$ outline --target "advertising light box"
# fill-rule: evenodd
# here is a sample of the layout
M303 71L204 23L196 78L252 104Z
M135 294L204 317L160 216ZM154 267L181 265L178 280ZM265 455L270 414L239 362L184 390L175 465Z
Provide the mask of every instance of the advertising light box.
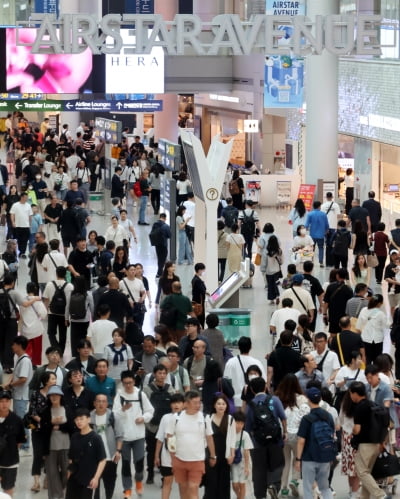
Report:
M135 44L135 39L134 30L123 29L120 31L123 41L123 47L120 54L110 54L106 55L106 93L129 93L133 94L148 93L164 93L164 52L161 46L153 48L150 54L135 54L133 49L126 45ZM112 37L107 42L112 43Z

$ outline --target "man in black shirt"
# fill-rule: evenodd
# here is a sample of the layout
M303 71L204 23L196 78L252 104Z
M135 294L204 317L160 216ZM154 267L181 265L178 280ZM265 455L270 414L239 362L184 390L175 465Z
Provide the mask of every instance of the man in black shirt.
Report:
M366 362L364 345L360 335L350 330L350 316L343 316L339 321L339 325L341 329L340 333L336 334L331 334L332 340L329 348L336 353L339 359L341 366L345 365L351 361L351 353L354 351L359 351L364 363ZM340 348L338 347L340 342Z
M12 496L16 480L19 460L19 455L18 446L26 441L24 426L21 419L15 413L10 410L12 396L10 391L2 390L0 394L0 441L5 440L5 447L4 451L0 453L0 473L1 485L3 492Z
M98 488L100 478L104 469L106 462L106 455L102 438L96 433L92 429L90 425L90 413L88 409L81 408L76 411L75 424L79 431L72 434L69 452L68 454L69 460L67 489L66 490L66 499L91 499L93 495L93 490Z
M285 329L280 335L281 346L277 347L270 355L268 360L267 377L267 385L269 390L271 386L275 389L287 373L296 373L303 365L300 353L292 349L293 333Z
M372 443L370 433L371 405L366 396L366 389L364 383L356 381L350 384L349 391L352 402L357 405L354 412L354 418L353 437L352 444L358 447L354 459L356 472L362 486L361 497L389 498L379 486L370 473L380 452L381 443Z
M352 232L354 232L354 225L357 220L360 220L363 226L363 229L369 233L371 233L371 223L369 213L366 208L360 206L360 199L353 199L352 203L352 207L348 215L349 219L348 225L351 223L352 228Z
M310 292L313 301L317 312L321 313L322 309L324 291L319 280L314 276L312 275L314 264L312 261L306 261L303 265L303 275L304 279L302 285L303 288ZM316 321L317 317L317 313L315 313L311 322L310 323L310 330L315 332ZM317 308L316 297L319 303Z
M347 302L353 295L352 289L347 285L345 281L348 277L348 273L347 269L341 268L337 270L336 277L337 281L329 285L324 296L323 310L324 322L327 323L328 319L328 308L329 310L329 333L336 333L340 331L339 322L340 318L344 316Z
M60 239L58 223L63 210L62 206L59 202L57 196L53 195L50 204L47 204L44 210L44 218L46 222L47 226L47 230L48 236L49 241L53 239Z
M86 242L85 238L78 237L76 244L76 248L71 252L68 259L69 269L73 277L84 276L86 283L87 289L90 289L90 281L91 269L93 265L93 254L87 250L86 246Z
M362 207L368 211L371 225L371 230L373 233L377 231L377 224L381 221L382 213L381 204L375 200L375 191L368 191L368 200L364 201Z
M128 297L123 293L119 291L119 281L117 277L113 277L109 279L109 288L100 298L98 304L98 308L101 304L105 304L109 305L111 312L109 319L110 321L114 321L119 327L124 328L124 317L128 321L132 321L132 308L129 303Z

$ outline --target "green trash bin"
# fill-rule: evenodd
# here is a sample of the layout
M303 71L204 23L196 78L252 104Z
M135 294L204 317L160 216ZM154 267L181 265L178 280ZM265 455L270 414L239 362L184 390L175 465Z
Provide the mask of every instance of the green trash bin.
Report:
M228 346L237 347L238 341L241 336L251 337L251 309L237 308L221 308L212 310L219 318L219 323L218 327L223 333Z

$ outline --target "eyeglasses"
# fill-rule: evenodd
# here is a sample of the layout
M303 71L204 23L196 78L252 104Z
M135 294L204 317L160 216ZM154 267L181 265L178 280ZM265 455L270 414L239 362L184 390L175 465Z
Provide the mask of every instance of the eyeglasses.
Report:
M131 381L123 381L122 383L125 385L131 385L135 382Z

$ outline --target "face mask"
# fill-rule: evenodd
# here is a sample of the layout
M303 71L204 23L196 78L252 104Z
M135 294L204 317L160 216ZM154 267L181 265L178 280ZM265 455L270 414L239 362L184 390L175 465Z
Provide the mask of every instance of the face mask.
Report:
M40 181L41 180L41 176L39 175L38 175L35 177L37 181Z
M258 375L254 374L250 374L248 377L249 381L251 381L251 380L259 377Z
M33 188L34 187L30 186L29 185L28 190L32 190Z
M307 233L306 229L301 229L300 232L301 235L306 235L306 231Z

